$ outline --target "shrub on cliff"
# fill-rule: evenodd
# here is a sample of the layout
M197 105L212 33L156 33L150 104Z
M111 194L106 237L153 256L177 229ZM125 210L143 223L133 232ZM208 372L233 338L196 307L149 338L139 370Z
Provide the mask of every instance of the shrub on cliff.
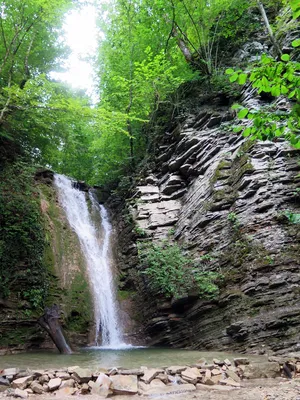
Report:
M211 298L217 296L219 289L216 283L216 279L220 278L220 274L211 271L207 271L200 265L196 265L194 261L184 254L180 247L176 244L172 244L165 242L160 244L150 243L139 243L139 256L140 262L143 268L142 274L146 276L146 283L154 294L159 294L168 298L185 296L191 293L196 294L200 297L205 298Z

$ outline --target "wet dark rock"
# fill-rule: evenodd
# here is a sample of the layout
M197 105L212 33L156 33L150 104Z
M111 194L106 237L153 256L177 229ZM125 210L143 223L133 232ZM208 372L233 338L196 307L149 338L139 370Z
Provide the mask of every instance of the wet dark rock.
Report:
M53 184L54 174L55 173L51 170L42 168L38 168L35 174L35 180L39 182L44 184L51 185Z

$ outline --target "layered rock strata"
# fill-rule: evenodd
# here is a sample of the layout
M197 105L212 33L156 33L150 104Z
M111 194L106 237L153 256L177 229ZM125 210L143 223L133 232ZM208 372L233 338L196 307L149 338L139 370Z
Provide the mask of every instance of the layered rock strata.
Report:
M147 330L153 344L202 349L224 349L260 352L274 352L297 351L300 346L300 308L298 299L300 291L299 258L299 225L293 223L292 216L300 212L299 176L299 151L291 148L281 140L274 142L249 141L231 131L235 116L228 106L198 106L198 112L185 116L171 132L166 132L159 149L155 165L139 183L129 208L137 226L135 239L151 239L160 242L165 239L178 242L196 259L203 260L202 269L220 272L223 276L219 298L212 301L190 298L174 301L148 298L143 307L144 317L148 319ZM123 270L130 274L138 266L136 245L128 239L128 230L125 226L126 238L120 236L120 264ZM256 100L246 94L245 103ZM280 107L289 107L285 103Z

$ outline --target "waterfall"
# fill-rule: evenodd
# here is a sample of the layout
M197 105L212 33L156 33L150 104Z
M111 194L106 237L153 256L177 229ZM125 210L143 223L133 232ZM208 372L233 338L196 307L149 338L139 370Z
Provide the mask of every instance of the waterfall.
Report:
M91 213L96 213L101 216L102 240L99 239L99 232L91 217L87 202L85 193L72 187L72 181L65 176L55 174L55 184L58 189L59 200L66 213L69 222L79 239L87 264L94 301L95 319L96 328L95 341L97 345L100 334L102 338L102 347L119 348L126 346L122 341L122 334L120 324L118 320L117 306L109 255L109 250L112 228L108 218L106 209L96 201L91 193L89 193L92 208Z

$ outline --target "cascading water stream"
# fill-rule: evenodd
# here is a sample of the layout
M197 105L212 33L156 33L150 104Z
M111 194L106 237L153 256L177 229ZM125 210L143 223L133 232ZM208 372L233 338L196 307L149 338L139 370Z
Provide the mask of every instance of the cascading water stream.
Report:
M89 194L92 206L92 212L100 213L102 228L102 244L100 244L99 236L96 227L91 218L86 199L85 193L72 187L72 181L63 175L55 175L55 184L58 188L59 200L65 211L70 224L78 236L87 263L94 300L96 331L95 339L97 346L100 333L102 338L102 346L112 348L122 348L127 346L122 341L122 334L120 324L118 320L117 305L114 290L113 279L109 257L109 247L112 228L109 222L106 210L103 206L98 204L91 193Z

